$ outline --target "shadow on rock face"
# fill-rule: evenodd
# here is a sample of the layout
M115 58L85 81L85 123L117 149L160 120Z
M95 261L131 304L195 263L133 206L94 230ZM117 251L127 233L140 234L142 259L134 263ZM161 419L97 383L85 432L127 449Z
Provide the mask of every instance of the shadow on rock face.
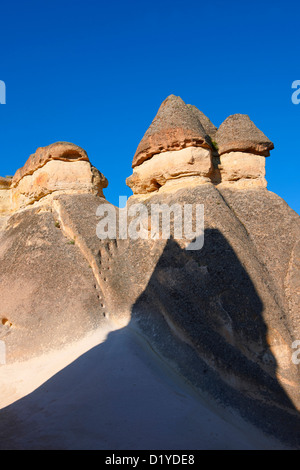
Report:
M234 449L275 448L276 444L245 426L240 420L232 418L231 422L226 419L200 397L154 353L149 344L128 326L109 334L106 341L90 350L64 369L59 372L28 396L0 411L0 449L104 449L108 450L141 449Z
M168 241L145 290L134 305L132 312L132 323L137 324L155 350L183 376L198 388L229 408L238 410L241 415L267 433L299 447L300 422L298 413L288 395L277 379L277 362L268 344L268 327L264 319L265 306L258 294L251 279L229 243L218 229L206 229L204 247L198 251L183 250L172 238Z
M185 251L172 239L168 240L146 287L133 306L131 320L126 327L109 334L106 341L84 354L28 396L0 411L0 448L125 449L213 449L268 448L277 447L267 437L274 437L292 448L299 446L299 418L292 403L276 378L277 363L268 346L267 327L263 317L263 302L259 297L249 276L225 237L217 229L207 229L204 246L200 251ZM236 411L246 420L239 421ZM115 285L116 293L122 287Z

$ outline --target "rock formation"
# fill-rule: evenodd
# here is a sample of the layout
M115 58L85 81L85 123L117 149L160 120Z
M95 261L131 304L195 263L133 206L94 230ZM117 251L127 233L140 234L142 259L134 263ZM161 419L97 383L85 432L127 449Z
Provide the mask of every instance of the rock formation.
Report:
M190 146L209 148L209 143L206 139L206 133L200 121L198 116L194 113L193 109L187 106L180 97L170 95L161 105L156 116L140 143L134 156L132 166L134 168L150 158L154 155L163 152L174 150L179 150Z
M31 155L23 167L17 171L12 180L10 197L11 201L11 210L14 211L33 204L49 195L68 193L88 193L97 194L103 196L102 190L107 186L107 180L97 169L90 164L87 154L83 149L71 143L65 142L58 142L45 147L41 147L36 150L35 154Z
M218 145L219 155L226 154L230 152L243 152L265 156L269 156L269 153L274 147L273 143L257 128L247 115L237 114L228 117L220 126L216 133L216 140Z
M190 184L212 183L223 187L248 188L266 187L267 183L265 179L265 158L274 147L272 142L258 129L248 116L239 114L227 117L218 130L203 113L194 106L185 104L180 98L172 95L163 102L157 114L138 147L133 160L133 173L127 180L127 185L132 189L134 194L146 194L161 189L165 184L167 189L172 185L188 184L186 178L190 176ZM191 136L195 136L196 128L203 137L203 141ZM184 177L185 181L177 181Z
M273 143L257 128L247 115L237 114L228 117L221 125L216 133L215 138L217 143L220 160L219 171L220 169L220 181L222 185L230 187L233 183L237 187L266 187L267 183L265 179L265 161L263 157L269 156L269 153L274 147Z
M11 178L6 178L0 177L0 214L5 214L10 212L11 208L11 200L10 196L11 192L10 193L11 182Z
M95 197L97 201L105 201L102 190L109 184L104 175L92 166L85 151L76 145L65 142L58 142L45 147L39 148L16 173L12 179L1 178L0 203L0 240L0 251L3 270L1 274L1 309L0 316L7 318L11 326L7 332L0 319L0 333L10 334L6 340L8 361L20 360L46 351L54 347L59 347L83 335L101 323L102 318L98 313L101 303L90 265L75 247L75 236L64 235L61 225L59 211L55 212L55 198L72 194L74 202L80 194L83 202L85 197ZM82 291L77 289L80 284Z
M0 180L0 217L1 301L0 336L6 343L8 364L23 360L60 348L109 322L136 331L167 364L201 393L219 405L239 413L245 420L290 448L299 448L299 366L292 361L292 343L299 338L299 270L300 218L280 197L266 190L264 162L273 145L245 115L230 116L218 129L196 108L171 95L160 107L156 117L138 147L133 160L133 175L126 181L134 192L125 211L119 210L106 201L102 193L107 184L105 177L92 167L85 152L73 144L59 143L39 149L13 178ZM164 204L170 208L175 203L179 206L203 204L205 216L203 248L198 250L185 250L191 241L174 235L173 227L175 218L171 218L171 237L167 240L150 237L152 223L147 216L140 217L140 224L149 235L147 239L127 239L118 233L114 239L99 239L95 231L100 219L96 209L104 204L116 211L117 222L125 218L130 222L135 204L140 204L149 212L153 204Z
M201 147L189 146L176 151L168 151L153 155L152 158L144 162L140 165L134 168L133 175L127 179L127 185L133 190L134 194L143 194L156 191L166 184L174 183L174 180L185 177L197 177L197 183L201 183L210 182L210 177L213 172L213 168L212 157L210 149Z
M194 114L200 122L205 132L206 136L206 138L210 144L214 141L216 132L217 132L217 129L207 116L195 106L194 105L190 105L188 104L187 106Z

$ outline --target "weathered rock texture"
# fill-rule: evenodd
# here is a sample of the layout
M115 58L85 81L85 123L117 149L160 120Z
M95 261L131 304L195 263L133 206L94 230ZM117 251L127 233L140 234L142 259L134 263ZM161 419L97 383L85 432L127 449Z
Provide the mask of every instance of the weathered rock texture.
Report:
M8 177L0 177L0 190L8 190L10 188L12 180L12 178Z
M6 178L0 177L0 214L4 215L10 213L11 209L11 193L10 189L11 183L11 178Z
M34 154L31 155L23 167L18 170L14 176L12 182L13 187L17 186L21 179L28 175L32 175L36 171L52 160L58 160L67 162L74 161L89 161L87 154L83 149L71 143L65 142L57 142L45 147L39 147Z
M241 151L265 156L269 156L269 153L274 147L273 143L260 131L250 119L249 116L241 114L236 114L228 117L221 125L217 131L215 137L218 146L218 150L220 155L234 151Z
M211 155L210 149L198 147L188 147L178 151L171 151L160 154L153 155L151 159L144 162L140 165L134 168L133 175L127 179L127 185L132 188L135 194L141 194L156 191L168 181L176 180L176 179L189 176L198 176L199 182L210 182L210 176L213 170Z
M102 318L100 300L92 270L73 239L69 238L63 234L56 216L50 209L41 213L38 208L14 214L9 220L4 231L0 235L0 246L1 272L0 277L1 295L0 318L0 335L6 346L7 361L12 362L21 360L48 352L54 348L60 348L81 337L101 324ZM3 323L3 319L8 319L9 329Z
M12 210L18 210L39 201L46 196L59 192L62 193L91 193L103 196L102 190L107 186L107 180L99 171L90 164L87 154L83 149L73 144L65 142L60 142L44 147L38 148L35 154L31 155L23 167L17 171L12 180L11 187L11 192Z
M206 133L198 117L191 108L186 105L180 97L170 95L161 105L156 116L140 143L134 156L132 164L133 168L137 166L154 155L162 152L182 149L186 147L194 146L209 148L209 143L206 138Z
M233 186L238 189L257 187L267 187L267 182L265 178L265 158L262 156L244 152L228 152L230 153L225 153L220 156L220 162L218 166L218 169L220 173L220 181L219 183L220 187L231 187Z
M162 110L157 125L162 148L157 151L156 138L150 139L153 129L137 155L134 171L129 183L137 194L130 198L125 209L117 210L100 195L105 183L104 177L94 171L83 153L75 153L70 161L62 150L52 161L47 150L40 153L48 157L31 160L45 163L26 166L13 181L13 188L0 191L18 191L15 208L28 207L0 218L0 310L0 338L6 342L8 363L26 359L74 341L108 321L135 330L170 367L194 386L201 394L211 398L291 448L300 448L299 391L299 366L292 361L292 343L299 338L299 268L300 218L282 199L265 188L263 155L258 155L258 148L264 153L269 144L257 143L262 147L230 148L216 157L204 142L208 135L214 136L214 129L205 129L203 143L178 139L185 133L187 119L181 126L177 116L171 133L161 120ZM185 250L192 241L174 235L172 228L175 219L171 218L171 239L151 238L151 204L177 205L182 210L188 203L195 209L198 204L204 204L204 246L198 250ZM136 202L146 211L139 219L138 225L147 235L146 239L124 237L123 231L117 230L114 238L99 239L95 230L102 218L96 213L99 206L115 213L117 225L124 219L129 226L134 220L133 212ZM166 109L192 110L176 98L172 103L165 103ZM42 206L27 207L29 203L51 193L52 197Z
M127 179L127 184L132 190L134 194L146 194L160 189L167 183L169 189L172 181L189 176L193 176L193 183L201 184L209 182L226 187L234 187L238 189L266 187L267 183L265 179L265 158L274 146L272 142L257 128L247 115L239 114L227 117L218 130L213 124L201 111L194 106L185 104L180 98L171 95L162 104L156 116L137 149L133 162L133 175ZM196 128L203 137L204 141L197 141L189 138L191 132L196 132ZM181 184L176 181L174 188Z
M204 129L205 133L208 138L208 141L213 141L215 137L217 130L217 129L207 116L195 106L193 105L187 105L187 106L194 114L199 120Z
M147 206L157 203L172 204L204 204L205 216L205 237L203 249L196 251L185 251L181 241L169 240L163 248L142 248L143 259L158 249L162 250L160 258L144 291L133 307L133 317L144 332L152 338L151 342L171 361L174 354L181 358L177 365L181 373L197 380L201 388L204 380L211 393L228 404L236 400L245 416L252 420L258 419L267 432L288 432L292 438L293 429L278 431L283 422L293 421L298 430L300 425L297 411L300 407L299 394L299 367L292 362L292 343L298 336L299 326L299 293L295 279L297 267L295 252L300 236L300 221L298 216L277 196L264 189L255 189L239 191L225 188L220 192L210 183L166 193L155 193L147 199ZM202 361L202 372L195 366L198 360ZM137 255L132 252L133 264L137 262ZM173 342L174 336L179 340L176 346ZM130 203L139 201L137 195ZM126 263L130 263L127 251ZM154 317L160 326L154 325ZM281 247L278 253L277 244Z

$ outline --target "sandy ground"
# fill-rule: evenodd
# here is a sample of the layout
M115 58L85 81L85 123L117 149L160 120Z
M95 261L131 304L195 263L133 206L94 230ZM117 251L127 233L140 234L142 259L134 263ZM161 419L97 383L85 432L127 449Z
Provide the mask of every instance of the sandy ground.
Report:
M26 362L0 366L0 449L105 449L109 450L134 449L166 450L215 449L267 449L278 448L277 444L271 441L236 416L232 416L208 402L180 378L153 352L144 339L128 327L116 330L107 327L64 349Z

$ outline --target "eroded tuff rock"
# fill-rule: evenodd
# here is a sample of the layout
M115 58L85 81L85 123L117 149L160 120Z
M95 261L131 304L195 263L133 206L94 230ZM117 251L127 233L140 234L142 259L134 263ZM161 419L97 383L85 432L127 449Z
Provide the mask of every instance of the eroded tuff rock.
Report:
M132 190L134 194L146 194L159 190L166 184L168 188L177 187L182 183L177 180L193 176L193 183L201 184L209 182L213 184L237 189L262 188L268 186L265 177L265 158L274 146L272 142L257 128L247 115L238 114L228 117L218 129L213 125L209 118L194 106L185 104L180 98L171 95L162 104L153 122L139 145L133 160L133 174L127 180L127 184ZM197 128L204 137L203 142L187 138L187 140L182 139L183 128L185 132L195 132Z
M203 249L196 251L185 251L181 240L169 240L163 250L145 290L133 307L132 316L144 332L152 338L151 342L171 361L175 350L180 360L179 370L186 376L197 378L199 384L205 378L206 386L228 404L236 400L248 419L262 419L259 425L276 433L275 424L279 427L291 418L298 430L300 425L296 409L300 409L299 394L299 368L291 360L292 350L291 346L297 335L298 314L295 309L299 301L292 305L289 299L298 297L295 280L289 277L289 288L284 288L286 270L291 262L294 266L290 271L295 273L294 252L300 236L300 219L278 196L270 194L266 189L236 190L222 189L222 193L210 184L187 187L165 193L157 192L147 198L146 203L149 208L154 203L175 204L204 204L205 216L205 236ZM202 372L198 374L192 364L202 360ZM153 247L148 251L143 247L143 259L156 251ZM271 253L275 250L278 242L281 250L272 257ZM276 225L278 231L272 242L272 235ZM140 200L137 196L129 202L133 204ZM179 340L176 346L174 342L174 336ZM269 223L273 225L272 229L267 228Z
M87 261L82 255L75 241L64 234L60 227L57 214L53 213L51 209L42 212L37 208L13 214L5 226L5 231L0 232L0 257L1 261L0 286L1 303L0 310L0 335L6 346L6 358L8 363L27 359L60 348L77 340L100 325L103 319L101 311L101 302L92 269ZM7 320L9 327L2 320Z
M266 157L274 147L273 143L266 137L262 131L260 131L250 119L248 115L236 114L228 117L221 125L217 131L215 137L218 147L219 156L225 153L237 151L246 152L248 153L261 155Z
M186 145L178 150L165 148L134 167L133 176L128 179L136 193L123 210L116 209L100 195L106 181L85 159L85 154L74 154L70 161L63 152L63 161L58 158L48 160L30 173L28 164L20 179L16 178L10 190L10 181L0 182L0 193L19 189L23 202L35 200L30 194L43 195L46 188L56 188L41 210L40 205L0 217L0 295L1 299L0 338L6 342L8 363L26 359L63 346L108 322L132 329L145 338L150 346L169 366L192 384L197 390L236 412L269 435L275 437L292 448L299 447L299 366L292 361L292 342L299 338L299 270L300 218L282 199L265 188L264 171L264 156L242 149L221 153L216 167L210 146ZM186 205L204 204L204 246L198 250L185 250L192 240L176 237L172 230L174 222L171 216L171 239L151 239L151 204L177 205L182 209ZM123 238L120 234L118 222L126 220L129 226L133 218L131 211L136 203L142 204L147 212L138 221L148 235L146 239ZM96 209L104 204L114 211L118 229L115 237L99 240L96 229L100 219ZM69 193L66 188L77 175L78 180ZM78 172L89 181L84 190ZM47 185L40 174L48 168ZM213 137L214 129L204 129L205 135Z
M10 197L11 199L11 211L18 210L39 201L46 196L59 192L62 193L91 193L103 196L102 190L107 186L107 179L96 168L92 166L85 151L81 148L73 144L66 142L58 142L45 147L38 148L35 154L31 155L23 167L17 171L12 180Z
M144 162L140 165L134 168L133 175L126 180L127 185L132 188L135 194L143 194L155 191L166 184L183 177L197 176L198 183L210 182L210 177L213 171L211 152L209 149L200 147L188 147L177 151L167 151L160 154L153 155L152 158Z
M217 130L216 126L212 123L208 117L194 105L190 105L188 104L187 106L194 114L199 120L204 129L206 136L208 136L208 140L210 143L214 140Z
M12 178L10 177L0 177L0 190L6 190L10 189L11 184L12 180Z
M42 167L48 162L52 160L57 160L69 162L70 161L89 161L88 157L85 151L81 148L71 143L65 142L57 142L45 147L39 147L34 154L31 155L23 167L18 170L14 176L11 184L15 187L23 177L33 174L37 170Z
M267 182L265 178L265 158L262 156L244 152L228 152L230 153L225 153L220 156L220 162L218 166L218 169L220 173L220 179L218 182L218 187L233 187L236 189L263 187L267 187Z
M11 184L12 179L7 177L6 178L0 177L0 214L4 215L9 213L11 209L11 194L10 190Z
M170 95L162 104L157 114L138 147L132 162L133 175L127 179L127 185L133 190L134 194L146 194L157 190L166 184L177 183L178 178L197 177L198 184L209 182L213 172L212 149L212 139L216 132L216 128L204 114L194 106L185 104L180 97Z
M209 143L206 137L206 133L198 117L191 108L187 106L181 98L171 94L161 105L152 123L146 132L137 149L133 159L132 168L136 167L156 154L167 151L178 150L192 146L209 148Z

